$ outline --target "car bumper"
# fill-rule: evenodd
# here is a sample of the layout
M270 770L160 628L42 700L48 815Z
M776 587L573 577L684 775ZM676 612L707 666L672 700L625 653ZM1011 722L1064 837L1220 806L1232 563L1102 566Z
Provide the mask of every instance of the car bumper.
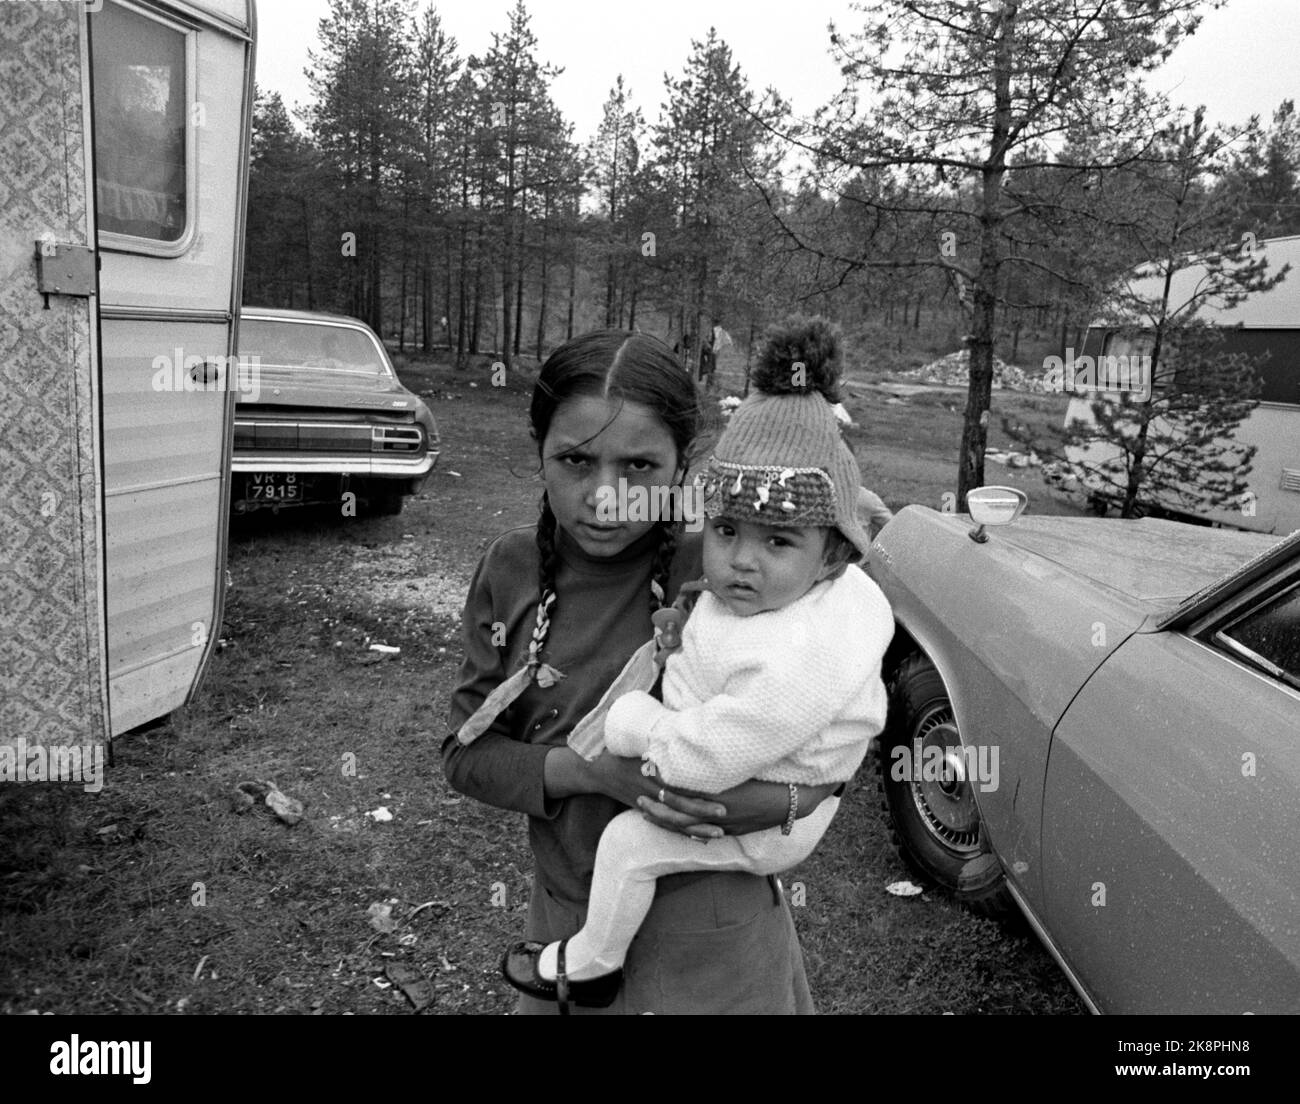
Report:
M337 474L404 479L423 477L431 471L437 462L439 451L432 450L416 457L346 455L342 456L306 457L290 454L258 453L254 455L234 455L232 462L232 472L239 473L285 472L328 475Z

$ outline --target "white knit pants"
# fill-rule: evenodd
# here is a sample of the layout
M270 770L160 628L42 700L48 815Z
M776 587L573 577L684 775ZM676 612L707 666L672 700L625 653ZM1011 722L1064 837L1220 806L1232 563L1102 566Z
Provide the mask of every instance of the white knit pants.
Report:
M778 827L739 836L726 836L704 842L655 826L634 810L615 816L602 833L595 860L592 888L584 927L568 941L565 954L567 976L576 981L621 969L629 947L654 900L656 879L667 874L702 871L741 871L761 875L777 874L807 859L824 834L839 805L839 798L827 797L812 813L797 821L788 837Z

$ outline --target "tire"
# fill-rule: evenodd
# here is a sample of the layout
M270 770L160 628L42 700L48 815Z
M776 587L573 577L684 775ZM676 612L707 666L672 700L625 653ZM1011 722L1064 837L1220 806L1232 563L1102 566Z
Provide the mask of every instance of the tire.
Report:
M989 844L974 798L974 784L953 772L940 779L927 779L919 772L905 772L897 767L905 759L894 750L901 747L913 756L916 739L922 747L962 745L946 688L936 668L925 656L915 652L902 661L892 682L887 726L880 739L878 784L892 842L908 868L926 883L940 887L977 914L995 919L1013 918L1019 912L1007 888L1003 866Z

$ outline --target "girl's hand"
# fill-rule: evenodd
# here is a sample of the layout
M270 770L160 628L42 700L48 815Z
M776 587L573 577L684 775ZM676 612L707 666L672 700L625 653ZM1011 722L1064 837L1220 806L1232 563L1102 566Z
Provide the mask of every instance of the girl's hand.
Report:
M718 795L695 799L666 790L664 803L660 803L656 796L643 798L636 803L651 821L663 827L702 839L724 834L739 835L783 825L789 812L789 789L787 784L750 780ZM838 788L837 783L816 786L800 785L798 789L798 818L807 815ZM715 814L704 812L708 806L721 811Z
M788 814L789 790L785 783L747 781L719 795L687 795L663 786L659 780L642 775L640 759L618 757L606 751L589 763L566 746L552 749L545 760L545 787L548 798L562 798L582 793L602 793L641 811L658 826L705 841L726 834L737 835L783 825ZM839 787L833 783L819 786L800 785L798 816L806 816Z
M632 808L642 808L653 822L670 830L704 839L720 836L724 830L714 822L726 817L726 808L716 801L680 795L662 786L659 780L642 775L640 759L619 757L606 751L589 763L566 746L551 749L545 760L545 788L547 796L554 799L585 793L602 793ZM657 800L662 788L664 803Z
M712 822L726 816L726 808L713 799L684 796L663 786L661 780L643 775L641 759L619 757L605 751L588 765L602 792L631 807L640 808L655 823L666 828L699 838L712 838L723 834L723 830ZM662 803L658 800L661 793L663 797ZM654 809L662 811L656 815Z

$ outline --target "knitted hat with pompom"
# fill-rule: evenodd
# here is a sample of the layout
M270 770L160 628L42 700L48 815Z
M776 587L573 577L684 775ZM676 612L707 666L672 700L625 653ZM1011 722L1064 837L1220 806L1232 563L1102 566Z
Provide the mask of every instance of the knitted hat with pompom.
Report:
M856 512L861 476L857 461L843 440L831 404L839 402L838 369L840 338L838 329L823 318L789 320L767 331L750 384L756 389L731 415L703 474L705 515L778 527L811 526L834 527L864 555L871 542Z

